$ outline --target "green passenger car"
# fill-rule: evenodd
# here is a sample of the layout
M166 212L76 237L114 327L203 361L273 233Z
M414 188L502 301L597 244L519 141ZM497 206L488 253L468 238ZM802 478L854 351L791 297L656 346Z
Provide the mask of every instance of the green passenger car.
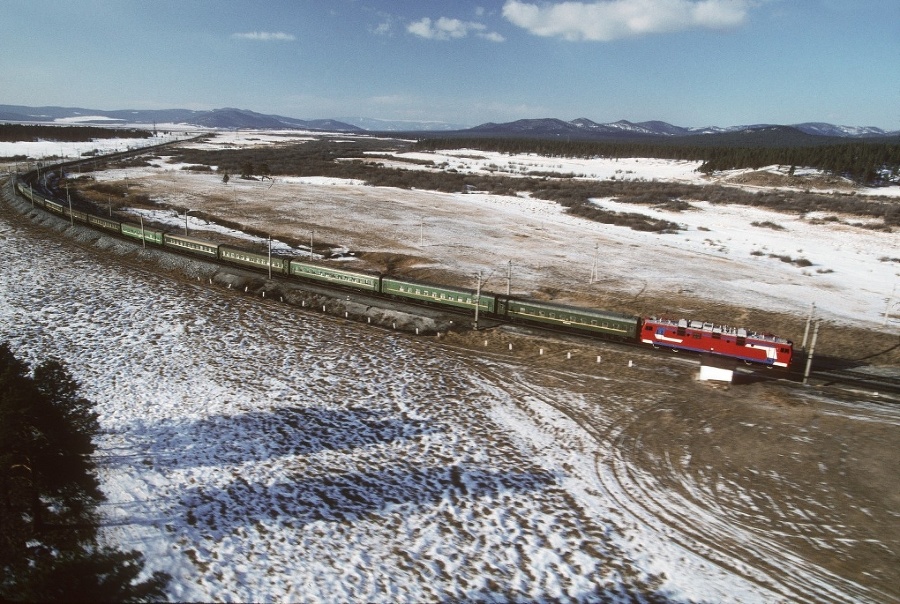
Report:
M362 290L377 292L379 288L380 275L373 273L332 268L297 260L290 260L290 274L299 277Z
M513 320L535 322L627 339L637 339L639 318L614 312L573 307L527 300L509 299L504 301L505 308L501 308L501 313Z
M45 203L45 207L46 209L59 214L64 214L67 212L62 205L56 202L52 201L48 199Z
M74 221L78 221L84 223L88 223L88 215L86 212L72 209L65 213L70 216Z
M135 238L139 240L143 239L143 240L162 245L163 241L163 232L161 231L151 229L130 223L122 223L121 227L121 231L123 235Z
M95 226L108 230L116 232L121 232L120 222L108 218L97 216L92 214L88 214L87 219L88 223Z
M215 243L196 238L185 236L166 234L164 238L164 242L166 246L177 248L195 254L214 258L218 258L218 245Z
M257 253L242 249L224 245L219 245L219 255L220 259L254 268L258 270L268 270L270 258L268 253ZM273 255L271 258L271 269L273 273L282 274L287 274L288 266L288 260L282 257Z
M17 181L16 187L19 194L30 200L34 204L44 206L44 199L38 194L33 191L30 185L26 185L25 181Z
M384 277L382 281L382 293L422 301L474 310L476 306L476 296L478 300L478 307L481 312L495 313L496 301L494 295L482 293L479 297L474 290L459 289L430 284L407 281Z

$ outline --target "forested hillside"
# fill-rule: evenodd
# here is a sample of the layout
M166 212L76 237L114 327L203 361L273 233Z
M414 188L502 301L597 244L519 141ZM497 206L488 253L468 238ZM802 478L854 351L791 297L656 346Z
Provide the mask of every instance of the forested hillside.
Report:
M71 142L85 142L97 139L126 138L148 138L152 136L151 131L140 129L122 129L87 126L65 126L43 125L13 124L0 124L0 142L13 142L45 140Z
M746 168L755 169L770 165L816 168L838 176L848 177L861 184L874 185L897 181L900 168L900 140L887 139L839 142L826 137L820 141L815 136L805 136L801 141L792 137L791 144L777 145L778 138L753 137L742 134L711 138L698 136L671 141L661 140L654 142L604 142L547 140L507 138L431 138L421 140L413 147L418 150L431 151L442 149L474 149L507 153L532 153L553 157L637 157L702 161L701 171L711 173L715 171Z

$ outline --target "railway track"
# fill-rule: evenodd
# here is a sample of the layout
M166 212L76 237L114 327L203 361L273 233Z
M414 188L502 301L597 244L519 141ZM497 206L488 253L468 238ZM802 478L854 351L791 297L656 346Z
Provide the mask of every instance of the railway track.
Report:
M891 373L882 374L873 368L861 367L854 369L824 369L811 372L811 379L818 385L825 387L840 386L874 395L886 402L900 403L900 370L893 369Z

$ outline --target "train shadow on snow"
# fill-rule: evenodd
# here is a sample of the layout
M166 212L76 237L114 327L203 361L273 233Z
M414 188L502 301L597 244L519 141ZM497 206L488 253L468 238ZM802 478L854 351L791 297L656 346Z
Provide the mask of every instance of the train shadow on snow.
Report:
M294 529L316 521L350 522L388 513L396 507L431 507L444 500L471 509L480 507L482 516L491 515L491 503L478 504L477 499L493 499L555 487L560 477L536 466L530 468L498 469L496 459L478 463L459 459L442 445L444 438L421 444L415 441L447 432L436 422L359 408L339 409L293 406L262 412L215 416L187 422L168 420L134 426L134 454L107 457L107 467L145 465L164 475L186 471L190 485L168 493L155 493L167 501L165 515L130 522L176 524L189 533L196 530L215 540L233 534L236 529L270 522ZM408 463L408 450L417 447L436 449L433 455L423 452L426 459L434 459L434 465ZM280 464L275 472L265 467L256 474L254 464ZM363 470L353 457L355 449L367 458ZM316 454L331 451L338 455L324 460ZM275 478L261 482L258 476ZM373 458L372 449L382 454Z
M543 490L556 483L556 477L545 471L500 471L483 467L471 467L458 464L424 467L406 463L377 470L321 473L304 470L282 480L265 484L249 482L239 475L226 485L211 487L198 485L182 492L181 503L184 509L186 524L215 539L233 534L236 529L270 522L290 529L298 529L315 522L354 523L375 515L398 513L405 517L421 509L433 514L435 505L445 500L453 508L468 508L458 515L460 525L466 523L497 522L489 517L494 509L490 502L502 497ZM473 509L481 509L483 515L471 514Z
M107 457L109 465L135 463L135 456L161 473L200 467L238 465L296 456L310 456L325 451L345 451L350 449L376 446L404 440L412 440L443 431L441 426L432 421L362 408L332 409L314 406L308 407L290 406L263 411L211 416L198 419L177 420L167 419L156 422L140 422L127 429L136 451L126 458Z

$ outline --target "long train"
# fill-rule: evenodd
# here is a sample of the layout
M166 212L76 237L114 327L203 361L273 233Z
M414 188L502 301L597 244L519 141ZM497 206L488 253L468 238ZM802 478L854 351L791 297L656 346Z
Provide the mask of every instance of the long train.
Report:
M17 178L15 188L18 193L43 209L96 229L159 246L175 249L204 258L285 277L301 279L410 301L479 312L496 319L564 329L579 333L637 342L659 348L690 351L735 359L751 364L789 368L793 354L793 342L776 336L685 319L676 321L559 304L410 280L368 271L340 269L293 257L259 253L198 238L175 234L74 209L36 191L23 180Z

